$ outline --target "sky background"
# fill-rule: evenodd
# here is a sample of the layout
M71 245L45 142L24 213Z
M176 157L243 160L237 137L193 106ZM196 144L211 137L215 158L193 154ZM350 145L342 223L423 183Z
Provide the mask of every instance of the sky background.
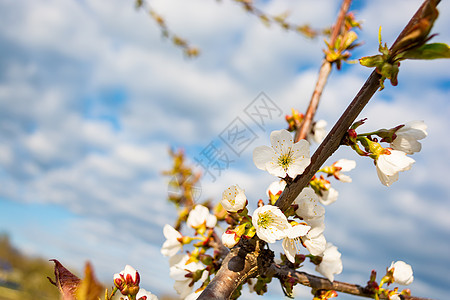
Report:
M151 0L152 7L165 18L170 29L202 49L200 58L186 59L180 50L161 37L160 30L145 12L135 10L133 1L55 0L1 0L0 5L0 231L9 234L14 244L27 254L57 259L80 273L87 260L91 261L99 278L107 282L128 263L139 270L143 287L158 295L173 293L167 259L159 253L163 241L162 226L175 222L174 207L166 201L169 179L160 174L171 167L168 147L183 147L193 163L211 143L220 148L231 161L228 167L215 177L204 175L198 202L211 198L218 202L224 189L235 183L244 188L252 209L275 178L253 166L252 151L256 146L268 145L270 131L287 127L283 118L293 107L305 112L321 64L323 39L310 40L272 25L269 29L231 0ZM350 173L354 183L331 182L340 194L337 202L327 207L325 237L342 251L344 270L336 279L365 285L373 268L382 274L392 261L403 260L413 266L415 281L410 287L415 295L445 300L450 286L450 187L448 183L450 110L450 61L407 61L402 63L397 88L386 82L386 89L377 93L362 113L369 120L360 132L393 127L412 120L425 120L429 135L423 142L423 150L412 157L417 161L411 170L400 174L400 179L389 188L380 184L372 160L358 157L347 149L339 149L329 160L329 164L341 158L357 160L357 168ZM382 26L383 40L390 45L422 1L380 0L376 1L354 1L352 8L358 20L364 21L360 38L365 43L352 54L354 59L376 53L378 28ZM329 130L372 71L356 64L332 71L316 117L327 121ZM334 22L340 1L277 1L255 1L258 7L271 14L290 12L289 22L325 28ZM219 139L234 122L247 125L253 132L251 143L235 153ZM262 91L277 106L277 112L260 127L246 113ZM433 41L450 42L450 3L442 1L434 32L439 34ZM296 290L299 298L310 299L308 288L301 287ZM275 282L270 289L272 298L280 297L281 289ZM339 299L356 299L342 294Z

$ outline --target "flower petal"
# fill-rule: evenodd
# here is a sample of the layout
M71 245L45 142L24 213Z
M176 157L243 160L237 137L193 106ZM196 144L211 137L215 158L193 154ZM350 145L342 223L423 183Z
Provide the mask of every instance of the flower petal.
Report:
M175 239L167 239L163 244L161 249L161 253L165 256L171 256L175 255L178 251L182 249L182 244Z
M284 129L280 129L282 130L273 131L270 136L270 139L272 147L275 151L279 153L284 154L289 152L293 145L293 138L291 133Z
M300 224L298 225L292 226L286 230L286 234L288 238L292 239L297 238L303 236L305 236L311 228L310 226Z
M266 166L267 162L272 161L275 159L275 154L274 150L270 147L264 145L262 146L256 147L253 152L253 160L257 168L262 170L266 170Z
M320 264L316 267L316 271L317 271L329 279L331 282L334 281L334 275L342 273L343 267L341 257L341 253L337 249L337 247L330 243L327 243L325 251L324 251L322 260Z
M163 233L166 239L176 239L182 237L182 235L174 228L170 225L166 223L163 229Z
M286 172L281 165L272 161L266 164L266 169L269 173L269 174L282 178L286 177Z
M303 237L302 239L305 246L311 254L317 256L317 255L321 255L325 250L326 244L326 240L323 234L319 234L318 236L312 237L311 237L307 234L304 239Z
M285 238L282 243L282 247L288 260L292 262L293 264L295 261L295 256L297 253L297 249L294 240L287 238Z
M337 167L341 168L340 172L347 172L355 168L356 166L356 162L353 160L343 159L341 159L334 163L335 168L336 167Z

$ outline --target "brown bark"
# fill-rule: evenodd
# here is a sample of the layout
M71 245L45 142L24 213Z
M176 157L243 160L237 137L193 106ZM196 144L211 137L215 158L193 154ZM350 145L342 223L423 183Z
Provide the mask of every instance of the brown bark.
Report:
M233 248L224 260L219 271L199 297L198 299L211 299L222 300L229 299L237 287L238 287L248 279L256 276L259 271L267 269L273 261L273 252L269 250L265 250L260 246L265 242L252 240L246 240L242 239L238 246Z
M298 195L303 188L307 186L311 179L321 167L324 163L338 148L343 137L356 118L380 86L379 81L381 77L374 70L349 106L321 144L311 158L311 162L302 175L296 177L291 184L288 184L278 200L276 204L282 211L286 210Z

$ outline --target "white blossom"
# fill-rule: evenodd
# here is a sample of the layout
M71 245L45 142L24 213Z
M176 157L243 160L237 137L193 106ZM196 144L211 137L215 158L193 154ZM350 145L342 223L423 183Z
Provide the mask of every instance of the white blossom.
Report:
M401 151L386 149L389 152L386 154L382 154L377 158L376 163L377 174L382 184L386 186L390 186L394 182L398 180L398 172L405 171L410 169L415 160L405 155L407 154Z
M310 231L314 230L314 231L316 235L323 232L325 228L325 224L324 221L325 217L323 214L323 216L315 218L309 219L307 220L307 224L312 227Z
M188 226L192 227L193 228L198 228L204 224L209 228L214 228L217 222L217 217L209 213L209 209L206 207L202 205L196 205L192 211L190 212L186 222Z
M389 298L389 300L402 300L399 295L400 294L393 294L388 296Z
M170 272L170 277L175 280L174 288L179 295L181 299L183 299L192 292L193 286L191 283L193 279L185 276L191 272L194 272L205 268L202 263L198 262L191 262L187 263L190 257L186 254L179 254L173 256L169 258ZM203 279L204 275L208 276L207 271L204 271L202 275L203 281L207 278Z
M326 125L327 127L327 122L324 120L320 120L318 121L313 123L311 130L307 135L307 137L306 137L308 141L313 141L318 144L320 144L326 136L327 134Z
M325 251L323 252L323 256L322 260L320 264L316 266L316 271L317 271L327 278L332 282L334 281L334 275L342 273L343 267L341 257L341 253L337 249L337 247L330 243L327 243Z
M136 299L139 300L158 300L157 296L149 292L142 288L141 287L136 295ZM127 298L128 300L128 297Z
M340 169L334 173L335 178L343 182L352 182L352 180L350 176L340 173L343 172L347 172L355 168L357 163L353 160L344 159L340 159L332 165L335 167Z
M252 216L252 223L256 230L257 236L268 243L273 243L277 240L283 239L286 235L286 229L288 229L290 225L288 222L286 217L283 213L278 207L270 205L266 205L256 209Z
M222 235L222 242L226 247L231 248L235 246L238 242L239 240L240 239L236 240L236 233L232 231L225 231Z
M397 261L396 263L392 262L391 265L388 270L392 270L393 268L393 274L394 282L403 285L408 285L412 283L414 278L413 275L413 271L411 266L402 261Z
M278 180L271 183L266 191L266 194L270 197L269 192L273 195L275 195L279 193L280 192L284 191L284 190L286 186L286 181L282 180Z
M236 212L243 209L246 205L247 201L244 191L238 185L234 185L227 188L224 192L223 191L221 205L222 203L223 208L229 212Z
M286 236L283 241L282 246L287 257L290 262L295 263L295 255L300 253L300 249L302 249L301 237L306 235L308 231L309 231L311 227L303 224L299 224L292 226L291 224L286 231Z
M323 236L324 225L322 226L312 227L307 234L303 237L302 236L302 241L304 245L311 254L316 256L321 255L323 254L326 248L327 243L324 234Z
M427 130L427 125L422 121L412 121L407 123L402 127L395 132L396 137L390 145L392 149L402 151L408 154L412 154L421 150L421 143L417 141L424 138L427 136L426 128Z
M328 190L321 190L321 195L319 195L319 199L320 203L327 206L333 203L337 200L339 193L337 190L331 187L328 187Z
M295 213L304 220L311 228L306 235L302 237L303 244L312 255L321 255L325 249L326 241L323 232L325 227L324 222L324 218L325 210L323 206L319 204L319 198L313 189L309 187L305 187L302 191L294 201L294 202L298 207Z
M257 168L267 171L271 174L283 178L287 176L294 178L298 175L303 173L305 169L310 163L310 157L309 142L302 140L294 144L292 135L286 130L282 129L283 130L273 131L270 136L271 143L271 147L267 146L260 146L256 148L253 153L253 160Z
M166 224L163 229L163 233L166 239L161 249L161 253L165 256L172 256L182 249L182 244L179 239L181 239L182 235L175 229L170 225Z
M324 215L325 211L324 207L319 204L319 198L313 189L309 187L305 187L302 191L293 202L298 206L296 213L297 215L302 218L308 223L308 220L321 217Z

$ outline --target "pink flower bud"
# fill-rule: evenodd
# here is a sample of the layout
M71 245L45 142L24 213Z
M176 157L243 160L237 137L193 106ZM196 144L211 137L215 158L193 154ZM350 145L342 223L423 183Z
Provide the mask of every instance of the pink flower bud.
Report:
M128 265L126 265L125 269L119 273L114 274L114 284L120 291L123 295L136 295L139 290L140 276L138 272L132 267Z

